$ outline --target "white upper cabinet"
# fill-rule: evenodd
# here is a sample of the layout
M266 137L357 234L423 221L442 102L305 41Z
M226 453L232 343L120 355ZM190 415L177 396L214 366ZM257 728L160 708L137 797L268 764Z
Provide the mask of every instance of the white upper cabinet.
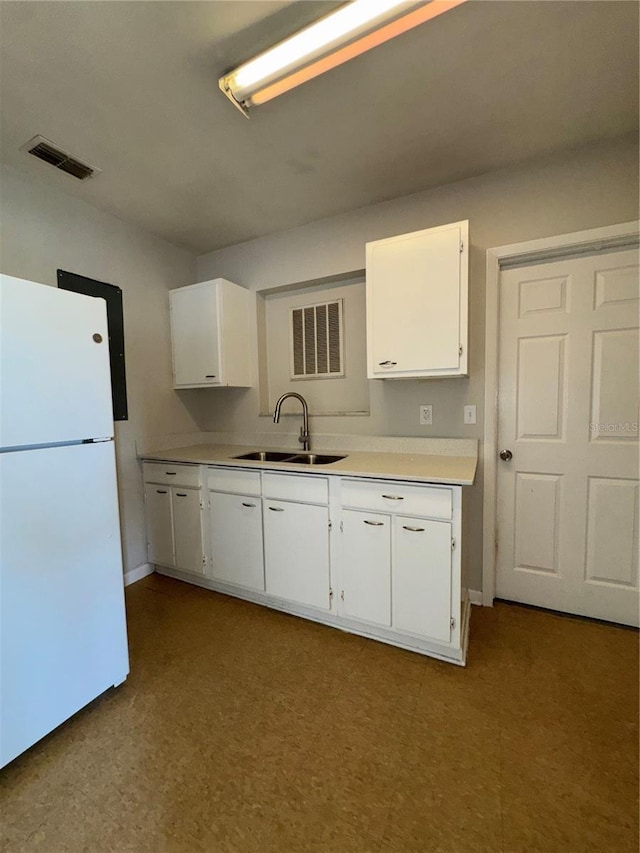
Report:
M219 278L170 291L170 307L174 384L174 388L219 387L224 386L251 387L249 319L249 291L224 279Z
M396 378L458 376L467 375L468 269L468 220L368 243L366 251L367 344L368 378Z

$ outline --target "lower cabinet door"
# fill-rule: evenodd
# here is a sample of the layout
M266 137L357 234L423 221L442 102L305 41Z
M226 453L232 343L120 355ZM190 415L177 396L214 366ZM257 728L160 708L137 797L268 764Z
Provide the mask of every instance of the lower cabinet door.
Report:
M329 513L327 507L298 504L291 502L263 499L266 591L271 595L309 606L330 610L329 534Z
M424 519L395 516L393 520L392 587L392 624L394 629L421 635L444 642L449 642L451 635L451 524L444 522L429 521Z
M344 510L343 515L343 530L342 539L343 547L342 576L343 580L340 607L344 616L385 626L391 626L391 516L360 511Z
M212 553L212 564L211 575L214 579L261 591L265 588L264 575L261 498L253 496L243 496L210 492L210 518Z
M173 524L171 500L171 488L161 485L145 484L145 506L147 537L148 555L149 562L167 566L174 566L174 551Z
M175 566L182 571L198 574L204 574L202 525L200 498L201 492L197 489L174 487L172 491L174 526L175 552Z

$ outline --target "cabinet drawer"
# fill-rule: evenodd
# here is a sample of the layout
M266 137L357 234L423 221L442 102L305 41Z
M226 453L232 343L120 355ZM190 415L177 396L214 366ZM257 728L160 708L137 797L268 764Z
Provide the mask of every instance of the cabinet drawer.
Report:
M210 467L207 472L207 486L209 490L239 494L260 496L261 491L260 478L260 471L238 468Z
M143 478L145 482L157 483L198 488L200 484L199 466L176 464L168 462L153 463L145 462L143 465Z
M323 504L328 504L328 480L324 477L301 476L270 473L264 473L263 478L263 495L268 498L297 501L310 503Z
M450 520L452 516L452 494L450 489L416 485L393 481L367 481L342 479L342 506L405 514L412 514L434 518Z

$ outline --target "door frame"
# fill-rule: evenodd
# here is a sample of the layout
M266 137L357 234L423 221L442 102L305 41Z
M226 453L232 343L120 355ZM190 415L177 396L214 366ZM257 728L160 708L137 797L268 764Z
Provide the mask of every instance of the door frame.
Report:
M590 252L629 248L637 246L640 222L636 220L619 224L575 232L519 243L490 248L486 251L486 313L485 336L485 401L484 434L482 457L484 476L483 507L483 549L482 602L483 606L492 606L495 598L496 576L497 502L497 439L498 417L499 300L500 274L506 264L524 266L530 263L557 260Z

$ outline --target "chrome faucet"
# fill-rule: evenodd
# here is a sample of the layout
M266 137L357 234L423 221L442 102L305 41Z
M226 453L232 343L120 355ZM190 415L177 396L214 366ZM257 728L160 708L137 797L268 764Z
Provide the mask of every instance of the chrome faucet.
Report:
M280 417L280 411L282 403L288 398L294 398L299 400L302 405L302 409L303 423L300 430L299 440L303 445L304 451L309 451L310 447L309 425L308 418L308 406L306 401L302 395L294 392L287 392L278 399L275 406L273 419L274 423L279 423Z

